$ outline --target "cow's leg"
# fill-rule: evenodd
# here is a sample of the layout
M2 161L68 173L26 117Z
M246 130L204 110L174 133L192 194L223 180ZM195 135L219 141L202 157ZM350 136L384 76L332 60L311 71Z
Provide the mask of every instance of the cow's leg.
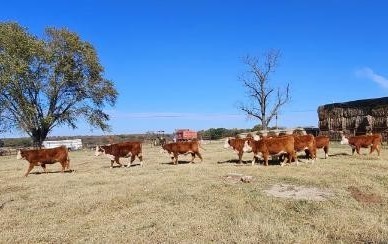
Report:
M64 173L66 169L67 164L66 160L65 162L60 162L62 167L61 173Z
M111 168L113 168L113 165L115 161L113 160L111 160Z
M138 157L140 161L140 165L142 168L143 164L143 159L142 154L138 154Z
M263 155L264 160L265 164L265 166L268 166L268 155Z
M195 155L195 153L191 153L192 158L191 163L194 163Z
M69 170L70 170L70 160L68 157L65 163L66 163L66 169Z
M136 155L132 155L130 161L129 165L126 166L129 167L130 167L134 161L136 157Z
M239 164L243 163L242 162L242 158L243 154L242 150L241 153L239 150L238 154L239 160Z
M354 155L356 148L354 147L352 147L352 155Z
M118 156L115 157L115 161L118 165L119 164L120 167L122 167L124 166L120 163L119 158Z
M28 167L26 174L25 172L24 176L27 177L29 173L30 173L34 166L31 162L29 165L29 169Z
M256 161L256 156L254 153L253 158L251 162L252 166L254 166Z
M176 153L174 153L174 164L177 165L178 163L178 154Z
M324 146L324 149L323 147L325 154L325 159L327 159L328 155L328 150L329 150L328 146Z
M196 154L200 159L202 164L203 160L203 159L200 153L198 152Z
M357 154L361 155L360 154L360 146L357 146L356 149Z
M44 173L48 174L47 173L46 164L41 164L42 169L43 167Z
M380 152L379 145L372 145L370 149L370 154L374 153L372 152L376 150L378 155L379 156L380 156Z

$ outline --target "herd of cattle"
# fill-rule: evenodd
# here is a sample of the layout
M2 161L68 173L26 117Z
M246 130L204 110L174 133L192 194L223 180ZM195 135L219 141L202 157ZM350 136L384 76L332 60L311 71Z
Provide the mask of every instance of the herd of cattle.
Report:
M270 156L274 160L278 160L282 166L287 157L287 163L295 162L298 163L298 159L295 153L305 152L306 158L310 159L314 162L317 156L317 149L323 149L327 159L329 148L329 137L325 136L301 135L286 135L282 136L266 137L229 138L225 140L224 148L232 148L238 155L239 163L242 163L242 157L244 152L252 152L254 156L253 155L252 166L261 158L267 167ZM60 163L62 167L61 172L70 169L70 162L68 150L65 146L48 149L22 149L18 151L17 159L24 159L29 162L29 166L24 176L28 176L34 166L41 166L46 173L46 164ZM120 158L130 158L129 168L137 156L140 161L140 166L143 162L142 147L142 142L123 142L119 143L99 146L96 147L95 156L103 155L107 156L111 162L111 167L116 163L121 167ZM192 154L191 164L197 155L202 163L202 157L199 150L201 146L198 140L189 142L173 142L162 145L161 151L169 154L174 165L178 163L178 155L185 154ZM341 144L347 144L351 146L353 155L355 151L360 155L360 148L370 148L370 154L376 150L379 157L382 140L381 134L373 134L371 135L354 136L350 137L342 136Z

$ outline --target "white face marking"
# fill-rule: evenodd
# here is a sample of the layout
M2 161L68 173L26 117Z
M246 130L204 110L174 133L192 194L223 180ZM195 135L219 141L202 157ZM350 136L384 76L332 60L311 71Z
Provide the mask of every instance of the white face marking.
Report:
M342 145L349 144L349 143L348 139L344 136L343 135L340 143Z
M18 150L17 157L15 157L19 160L22 159L21 152L21 150Z
M226 139L225 143L224 144L224 148L226 149L231 147L229 143L229 139Z
M252 148L249 144L248 146L248 141L245 141L243 149L244 152L251 152L252 150Z
M256 141L259 141L260 140L260 136L258 135L254 135L253 139Z
M97 146L96 145L95 156L98 156L102 154L102 152L98 151L101 149L99 148L101 147Z
M162 154L169 154L168 151L162 148L160 150L161 155Z

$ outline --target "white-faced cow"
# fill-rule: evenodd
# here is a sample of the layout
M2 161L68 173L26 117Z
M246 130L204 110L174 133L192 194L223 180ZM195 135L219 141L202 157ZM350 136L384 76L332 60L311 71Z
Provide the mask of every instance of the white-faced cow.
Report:
M201 162L203 161L202 157L199 151L200 146L198 141L188 141L186 142L176 142L164 144L161 151L163 152L167 152L171 157L171 159L174 164L178 164L178 155L186 155L190 153L192 157L191 163L194 163L194 160L196 155L200 158Z
M111 161L111 168L113 168L114 161L115 162L121 167L123 166L118 159L122 158L126 158L131 157L130 162L127 167L130 167L135 158L138 157L140 161L140 165L143 166L142 151L142 143L140 142L135 141L133 142L124 142L106 145L97 146L96 148L95 155L96 156L103 154L108 157Z
M62 167L61 172L63 173L65 170L70 168L70 160L68 154L68 149L64 146L59 147L47 149L20 149L17 155L17 159L25 159L29 162L29 166L27 171L24 176L28 176L34 166L39 166L39 165L43 168L45 173L47 173L46 164L52 164L58 162L60 163Z
M291 163L292 158L296 157L294 149L294 137L290 136L283 136L285 137L264 138L258 141L253 140L249 140L245 141L243 150L246 152L252 151L254 155L252 162L252 167L259 156L263 156L265 166L268 166L268 160L269 156L282 155L286 155L288 159L287 163Z
M354 155L355 150L359 155L360 153L360 148L366 148L370 147L370 154L374 151L376 150L379 157L380 155L380 149L382 141L382 137L381 134L363 135L347 137L346 136L342 134L342 137L341 144L347 144L351 146L352 150L352 155Z
M244 145L247 140L251 140L251 138L227 138L224 144L224 148L226 149L231 148L238 156L239 160L239 164L243 163L242 162L242 158L244 151L243 152Z

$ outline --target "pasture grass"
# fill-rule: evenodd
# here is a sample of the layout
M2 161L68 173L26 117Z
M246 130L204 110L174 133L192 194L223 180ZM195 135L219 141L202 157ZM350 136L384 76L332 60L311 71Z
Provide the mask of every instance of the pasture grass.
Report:
M36 166L28 177L22 177L28 167L25 160L17 161L14 156L0 157L0 224L2 228L0 243L82 243L86 242L109 243L204 243L212 242L225 243L388 243L388 151L384 149L379 160L376 154L368 155L366 149L362 150L363 155L351 155L351 147L332 143L328 159L324 159L323 151L318 151L318 160L314 163L303 163L282 167L276 164L268 166L251 165L252 154L244 154L243 160L248 163L237 165L237 154L223 148L223 141L201 145L206 149L201 151L204 159L203 163L188 164L192 156L180 156L178 165L171 164L169 156L160 154L160 148L143 145L144 166L135 165L129 168L110 168L110 161L104 157L95 157L93 151L70 152L72 172L60 173L60 163L46 166L51 173L45 174ZM264 191L278 184L318 188L332 193L325 201L299 200L291 198L279 198L268 194ZM225 177L231 173L253 176L253 181L246 183ZM126 165L129 159L122 159Z

